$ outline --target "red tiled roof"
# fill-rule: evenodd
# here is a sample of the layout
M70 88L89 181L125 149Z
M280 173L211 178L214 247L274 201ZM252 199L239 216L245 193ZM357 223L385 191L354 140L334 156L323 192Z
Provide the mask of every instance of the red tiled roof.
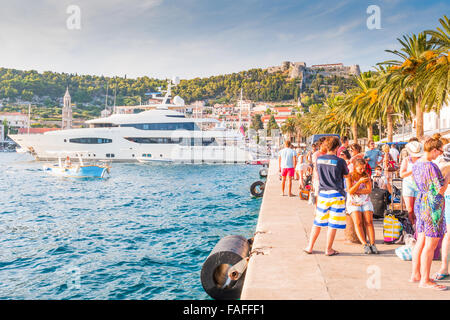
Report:
M293 116L279 116L275 115L275 120L285 120L292 117ZM267 121L265 120L269 121L271 117L271 115L265 115L267 116L262 116L261 119L263 121Z
M60 130L60 128L30 128L29 131L30 134L41 134L49 131L53 131ZM27 134L28 132L28 128L19 128L18 131L19 134Z
M0 116L23 116L27 117L27 115L19 112L2 112L1 111Z
M273 111L282 112L291 112L293 108L289 107L277 107L273 109L275 110Z

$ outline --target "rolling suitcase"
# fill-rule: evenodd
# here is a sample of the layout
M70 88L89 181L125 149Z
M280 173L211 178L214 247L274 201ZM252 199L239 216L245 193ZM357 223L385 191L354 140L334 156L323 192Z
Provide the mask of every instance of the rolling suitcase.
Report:
M373 215L375 219L380 218L384 218L384 216L390 202L390 194L387 190L383 189L380 189L374 180L372 191L370 195L369 195L374 208L374 213ZM373 177L376 178L378 177Z

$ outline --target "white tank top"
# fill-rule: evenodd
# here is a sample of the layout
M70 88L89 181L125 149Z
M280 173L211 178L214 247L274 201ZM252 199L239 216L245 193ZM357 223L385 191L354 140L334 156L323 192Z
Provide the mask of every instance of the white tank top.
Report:
M412 171L412 168L414 164L411 160L411 157L408 156L407 161L407 168L406 170L407 172ZM414 179L412 175L412 174L402 180L405 182L412 183L415 183Z

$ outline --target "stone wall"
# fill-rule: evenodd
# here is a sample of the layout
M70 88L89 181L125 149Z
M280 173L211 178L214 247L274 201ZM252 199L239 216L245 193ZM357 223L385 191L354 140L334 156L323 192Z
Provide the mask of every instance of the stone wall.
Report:
M340 66L336 65L328 67L322 68L307 68L305 62L293 62L285 61L279 66L274 66L267 69L269 73L284 72L289 72L289 79L298 78L303 78L305 72L310 73L317 73L321 74L325 76L336 75L346 77L348 77L360 74L360 70L359 65L344 66L342 65Z

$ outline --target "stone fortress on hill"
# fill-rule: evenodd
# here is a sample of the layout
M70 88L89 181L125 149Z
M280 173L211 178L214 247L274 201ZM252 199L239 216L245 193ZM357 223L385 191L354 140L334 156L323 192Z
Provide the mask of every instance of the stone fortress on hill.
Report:
M274 66L267 69L269 73L283 72L288 73L290 79L299 78L303 79L306 74L320 74L324 76L332 76L334 75L344 77L348 77L357 76L360 74L360 70L359 65L344 66L342 63L330 64L312 65L311 67L307 67L305 62L295 62L285 61L279 66Z

